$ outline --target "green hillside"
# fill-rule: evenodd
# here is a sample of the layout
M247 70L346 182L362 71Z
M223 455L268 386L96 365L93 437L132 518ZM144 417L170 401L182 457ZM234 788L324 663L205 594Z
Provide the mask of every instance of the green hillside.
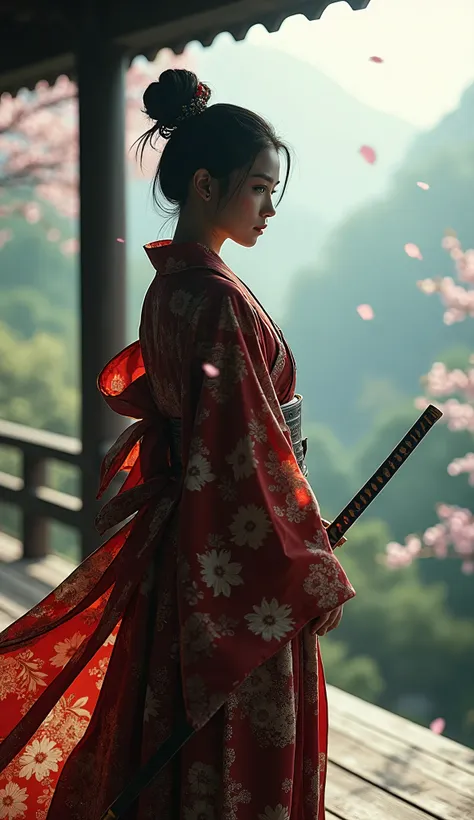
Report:
M465 248L474 246L472 193L474 181L474 140L466 140L464 131L455 132L449 141L438 141L431 132L418 140L416 162L413 150L393 180L390 191L344 220L331 234L317 263L301 272L283 324L297 356L300 374L299 387L305 396L310 420L329 424L344 441L351 442L371 429L377 414L420 393L419 379L430 368L432 361L455 349L472 350L472 328L469 321L448 327L442 322L443 308L437 295L429 297L418 291L416 280L432 276L453 275L453 266L448 254L441 247L442 236L448 227L455 228ZM464 95L462 118L474 125L474 97L473 93ZM361 303L370 303L376 316L372 321L362 321L355 308ZM403 250L406 242L417 243L423 255L423 261L409 258ZM418 180L426 181L432 187L426 192L416 186ZM443 121L434 130L445 131L447 122Z

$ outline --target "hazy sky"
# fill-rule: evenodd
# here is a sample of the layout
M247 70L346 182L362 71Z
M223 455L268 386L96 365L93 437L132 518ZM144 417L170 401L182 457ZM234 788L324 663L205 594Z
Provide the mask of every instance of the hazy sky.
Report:
M346 2L339 2L329 7L319 21L310 22L301 15L286 19L279 32L270 34L260 25L252 28L247 36L250 42L287 51L315 65L360 100L376 108L394 114L423 128L429 128L448 111L456 107L463 90L474 81L474 0L372 0L367 10L354 13ZM215 48L231 47L229 34L221 34L215 42ZM384 58L384 64L369 63L369 57L375 55Z

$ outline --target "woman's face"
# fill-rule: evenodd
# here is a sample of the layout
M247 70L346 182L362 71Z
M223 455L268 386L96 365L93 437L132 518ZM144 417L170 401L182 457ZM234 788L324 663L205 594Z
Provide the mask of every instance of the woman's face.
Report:
M276 212L273 201L279 181L280 165L278 151L272 146L264 149L259 153L248 175L241 184L241 172L237 171L231 174L229 192L235 191L229 201L224 197L224 205L217 206L213 231L223 241L228 238L240 245L246 247L254 246L264 231L270 217L274 216Z

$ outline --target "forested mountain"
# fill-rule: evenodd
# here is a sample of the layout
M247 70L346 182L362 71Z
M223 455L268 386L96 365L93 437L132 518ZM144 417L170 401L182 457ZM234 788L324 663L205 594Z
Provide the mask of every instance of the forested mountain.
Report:
M453 265L449 255L440 247L446 228L455 229L464 247L474 246L474 138L466 139L466 130L453 128L450 140L436 139L436 132L444 133L455 116L450 115L432 131L419 138L399 171L395 174L389 191L357 211L334 229L316 263L300 273L283 324L297 356L300 374L299 386L307 401L307 411L312 420L330 424L338 435L349 442L370 430L376 413L420 392L419 379L430 367L432 362L454 348L469 350L472 346L472 328L468 322L447 326L442 323L443 308L438 297L421 294L415 283L422 278L453 275ZM459 121L471 122L470 135L474 129L474 93L464 94ZM356 306L369 302L376 316L372 321L361 321ZM403 246L410 242L419 246L424 260L408 258ZM425 191L417 187L417 181L424 181L432 187Z

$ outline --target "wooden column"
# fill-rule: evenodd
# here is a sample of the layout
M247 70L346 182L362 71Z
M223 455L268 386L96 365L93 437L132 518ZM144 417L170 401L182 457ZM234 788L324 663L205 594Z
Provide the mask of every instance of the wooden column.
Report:
M79 5L80 24L78 28L77 73L79 93L80 169L80 271L82 410L81 434L83 449L82 468L83 527L82 536L84 557L99 545L100 540L93 524L98 507L95 497L98 486L100 462L108 446L123 428L123 421L106 406L97 389L97 377L104 364L125 345L125 293L126 281L124 244L116 240L125 237L125 78L126 66L124 55L109 39L107 21L101 17L100 4L84 0Z

